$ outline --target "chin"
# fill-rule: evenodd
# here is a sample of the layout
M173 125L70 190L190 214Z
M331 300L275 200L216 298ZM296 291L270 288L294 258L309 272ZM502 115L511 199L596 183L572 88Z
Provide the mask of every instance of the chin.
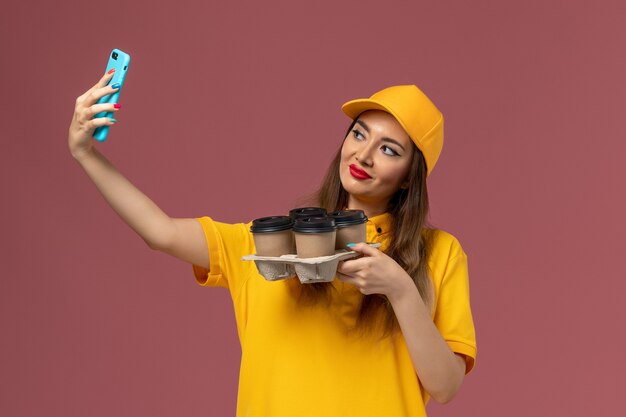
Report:
M361 201L374 202L378 200L377 196L372 196L365 187L362 186L358 183L353 183L349 181L347 184L342 181L342 186L349 196Z

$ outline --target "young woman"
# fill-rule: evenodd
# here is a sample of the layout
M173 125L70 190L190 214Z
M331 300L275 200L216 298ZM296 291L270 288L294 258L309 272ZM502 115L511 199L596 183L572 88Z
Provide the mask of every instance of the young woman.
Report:
M395 86L383 90L366 99L349 101L341 108L353 121L318 193L316 203L329 210L360 209L368 216L367 242L381 242L380 251L358 241L348 246L364 256L340 263L335 281L324 284L300 284L297 279L269 282L259 275L253 262L241 261L242 257L256 252L248 224L224 224L207 217L183 219L170 218L127 180L93 146L91 135L97 126L114 124L114 120L92 117L102 111L119 111L111 104L95 104L99 98L115 90L106 85L112 75L107 75L77 100L68 138L70 151L111 206L150 247L190 263L200 285L227 287L232 297L242 351L237 416L423 416L429 396L442 404L451 400L474 365L476 350L474 327L470 308L467 258L456 238L445 232L424 227L428 208L426 178L435 166L443 144L443 115L416 86Z

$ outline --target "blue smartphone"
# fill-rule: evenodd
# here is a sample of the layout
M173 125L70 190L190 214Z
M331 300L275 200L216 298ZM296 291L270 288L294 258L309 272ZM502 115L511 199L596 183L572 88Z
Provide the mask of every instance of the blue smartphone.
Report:
M113 49L110 54L105 71L106 73L115 67L115 72L112 78L106 85L120 83L120 88L114 93L103 97L96 103L118 103L119 97L122 90L125 79L130 63L130 55L118 49ZM95 129L93 136L98 141L103 142L106 140L110 126L101 126ZM102 112L95 115L94 117L112 117L114 112Z

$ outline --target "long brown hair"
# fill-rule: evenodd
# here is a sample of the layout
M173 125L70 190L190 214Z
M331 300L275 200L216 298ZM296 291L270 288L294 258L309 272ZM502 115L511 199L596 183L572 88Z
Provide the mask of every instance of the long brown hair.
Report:
M426 229L429 206L426 182L427 170L425 160L421 152L415 146L407 180L407 186L399 189L389 201L387 209L392 219L390 245L384 252L396 261L411 277L426 305L432 309L434 295L427 262L430 249L430 229ZM364 330L372 330L379 325L383 326L383 334L387 335L398 329L397 321L391 305L385 296L378 294L364 296L357 321L357 328ZM349 195L341 183L339 172L341 153L340 147L329 167L324 179L314 198L314 202L330 211L339 210L347 207ZM330 286L326 284L309 284L302 288L303 298L318 299L328 296ZM345 137L349 136L358 117L350 125Z

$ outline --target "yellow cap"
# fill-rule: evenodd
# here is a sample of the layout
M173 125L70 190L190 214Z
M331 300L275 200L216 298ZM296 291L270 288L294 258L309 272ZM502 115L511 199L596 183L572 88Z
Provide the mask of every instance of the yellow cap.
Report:
M428 175L432 172L441 152L443 145L443 115L424 93L414 85L391 86L374 94L368 99L358 99L346 102L342 107L343 112L354 120L363 112L369 110L380 110L390 113L401 125L418 148L423 154L426 162Z

